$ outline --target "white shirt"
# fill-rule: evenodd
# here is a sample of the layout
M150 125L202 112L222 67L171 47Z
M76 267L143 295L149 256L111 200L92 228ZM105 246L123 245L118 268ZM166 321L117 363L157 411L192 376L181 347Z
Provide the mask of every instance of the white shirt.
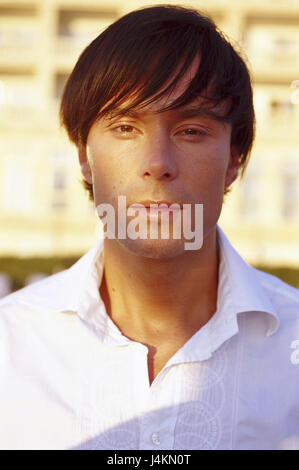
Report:
M70 268L11 294L0 301L0 449L155 449L299 449L299 358L298 350L294 349L299 339L299 291L275 277L250 267L233 248L221 229L217 226L220 249L219 282L216 314L167 362L150 387L147 366L147 347L124 336L106 313L105 306L99 295L99 287L103 271L103 240L99 242Z

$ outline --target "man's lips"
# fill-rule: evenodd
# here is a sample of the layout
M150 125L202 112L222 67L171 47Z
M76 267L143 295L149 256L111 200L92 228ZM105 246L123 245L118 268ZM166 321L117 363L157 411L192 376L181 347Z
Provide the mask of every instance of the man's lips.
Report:
M138 210L142 209L146 209L147 216L151 217L157 217L163 214L178 214L183 208L182 204L176 202L164 201L149 201L144 201L132 204L128 207Z
M145 207L146 209L165 210L170 210L175 211L180 210L183 208L183 204L179 203L179 202L160 200L157 201L153 200L147 200L145 201L137 202L130 205L129 207L138 208L140 208Z

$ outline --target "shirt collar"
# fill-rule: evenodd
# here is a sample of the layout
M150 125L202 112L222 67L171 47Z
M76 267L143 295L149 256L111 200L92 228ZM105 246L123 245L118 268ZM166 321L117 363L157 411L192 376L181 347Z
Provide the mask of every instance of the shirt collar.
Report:
M12 298L19 302L38 307L42 307L48 310L58 311L71 311L78 312L86 306L89 298L100 298L98 291L98 285L100 284L103 272L103 239L100 238L92 248L68 269L62 271L27 286L11 294Z
M80 318L95 327L103 343L126 343L130 340L123 336L106 312L105 306L99 294L99 286L103 275L104 255L104 247L103 238L100 238L94 246L72 266L68 269L51 276L12 294L23 303L56 311L69 311L76 312ZM263 312L269 315L269 327L266 335L270 335L276 331L279 325L278 316L272 303L257 277L254 268L248 265L232 246L220 227L217 224L217 235L220 259L217 304L217 311L206 325L199 330L201 337L201 355L209 357L213 350L238 331L237 314L244 312Z
M203 361L209 359L213 353L229 339L238 333L239 327L237 319L239 314L247 312L248 316L255 311L268 316L268 327L265 334L269 336L275 332L279 325L279 319L276 311L269 297L264 289L255 273L255 269L246 263L233 247L219 226L217 226L217 237L219 249L219 275L217 297L217 310L208 322L190 338L190 339L170 360L166 365L169 366L182 362Z
M218 239L220 251L219 279L218 294L217 311L223 311L227 309L232 313L255 312L263 312L269 315L269 327L267 335L273 334L278 329L279 323L279 318L275 308L269 296L262 285L259 278L256 273L257 270L251 266L237 253L220 227L217 226Z

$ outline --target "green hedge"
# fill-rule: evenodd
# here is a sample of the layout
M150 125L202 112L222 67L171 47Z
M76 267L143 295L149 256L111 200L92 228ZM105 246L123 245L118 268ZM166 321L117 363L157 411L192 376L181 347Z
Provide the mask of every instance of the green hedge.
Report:
M4 257L0 259L0 272L6 273L12 278L13 284L13 291L24 286L26 278L30 275L39 272L45 273L49 275L67 268L69 267L77 261L78 257L65 257L37 258L39 257L28 258ZM299 288L299 268L297 269L285 267L272 268L265 266L256 266L257 268L275 275L289 284Z
M0 272L8 274L12 278L13 286L13 290L17 290L24 286L26 278L30 275L36 273L45 273L50 275L69 267L77 261L78 257L69 257L65 258L57 257L42 258L36 257L24 258L8 257L0 258Z

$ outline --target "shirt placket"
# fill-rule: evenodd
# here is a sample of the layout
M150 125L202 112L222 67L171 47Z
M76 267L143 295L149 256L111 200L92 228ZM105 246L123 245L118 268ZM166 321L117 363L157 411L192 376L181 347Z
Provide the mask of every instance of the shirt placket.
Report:
M176 404L178 397L179 390L171 380L171 375L170 368L166 367L157 376L150 387L148 387L147 398L144 402L143 412L139 414L139 428L140 432L139 441L139 449L150 450L173 449L175 423L177 419L178 408Z

